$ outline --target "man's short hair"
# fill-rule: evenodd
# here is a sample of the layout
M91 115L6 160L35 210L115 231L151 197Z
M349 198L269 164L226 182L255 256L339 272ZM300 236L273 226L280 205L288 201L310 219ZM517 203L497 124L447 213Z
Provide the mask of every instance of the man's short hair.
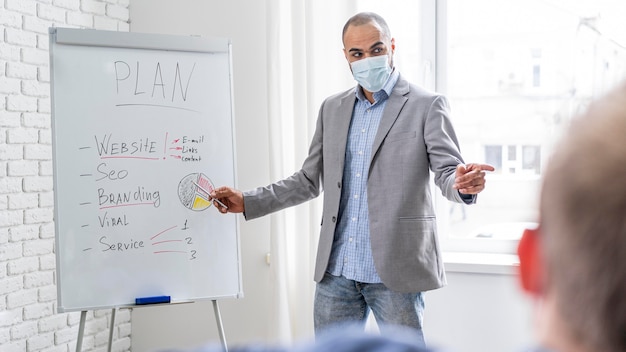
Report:
M343 28L342 35L342 41L349 26L358 26L373 23L377 26L385 39L391 40L391 34L388 26L384 18L377 14L372 12L361 12L351 17L345 24Z

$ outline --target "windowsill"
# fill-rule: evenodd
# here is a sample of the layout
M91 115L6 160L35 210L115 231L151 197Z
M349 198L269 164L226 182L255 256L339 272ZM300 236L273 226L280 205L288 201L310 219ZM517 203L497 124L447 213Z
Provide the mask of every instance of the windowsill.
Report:
M443 252L443 258L444 264L447 272L473 273L486 274L511 275L517 275L517 269L519 262L517 255L511 254L480 253L460 252Z

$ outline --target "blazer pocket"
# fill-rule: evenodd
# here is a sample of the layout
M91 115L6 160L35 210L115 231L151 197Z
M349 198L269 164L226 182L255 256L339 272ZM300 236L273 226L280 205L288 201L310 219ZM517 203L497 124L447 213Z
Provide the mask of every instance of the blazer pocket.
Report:
M438 248L436 236L436 223L435 216L418 216L416 217L399 217L399 225L397 229L399 238L400 247L399 251L403 252L407 258L412 258L416 262L418 266L430 268L436 268L439 270Z
M433 241L436 234L436 220L435 216L418 216L414 217L399 217L399 232L409 246L416 249L420 253L429 252L433 250Z
M401 141L402 140L416 138L417 134L416 131L407 131L409 132L404 132L392 133L387 136L386 141L389 142Z
M401 221L406 221L425 222L429 222L435 220L435 216L433 215L429 216L425 216L409 217L399 217L398 220Z

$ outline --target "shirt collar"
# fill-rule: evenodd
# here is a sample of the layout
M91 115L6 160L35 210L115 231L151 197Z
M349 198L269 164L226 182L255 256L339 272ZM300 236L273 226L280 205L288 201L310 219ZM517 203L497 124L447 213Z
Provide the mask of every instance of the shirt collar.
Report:
M373 94L375 102L378 102L384 100L390 96L398 80L399 76L399 72L394 68L387 81L381 90ZM355 93L358 99L362 101L367 99L364 94L359 84L355 88Z

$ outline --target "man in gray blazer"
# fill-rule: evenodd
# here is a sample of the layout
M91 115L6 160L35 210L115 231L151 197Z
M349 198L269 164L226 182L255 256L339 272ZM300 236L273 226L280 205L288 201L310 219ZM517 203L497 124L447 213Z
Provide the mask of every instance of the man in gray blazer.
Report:
M374 13L359 13L348 20L343 30L344 53L358 86L325 99L320 109L315 133L302 168L291 176L268 186L244 192L227 187L219 187L211 195L229 207L215 206L222 212L243 213L247 221L316 198L324 189L323 214L315 273L316 288L314 313L316 334L329 326L365 321L370 309L381 326L398 324L414 328L423 344L422 319L424 306L422 292L442 287L446 281L436 230L436 222L429 185L429 168L434 174L434 181L448 200L468 204L476 202L476 195L485 188L485 171L494 171L493 166L463 163L456 136L448 115L448 104L445 97L427 91L406 81L393 66L395 43L384 19Z

